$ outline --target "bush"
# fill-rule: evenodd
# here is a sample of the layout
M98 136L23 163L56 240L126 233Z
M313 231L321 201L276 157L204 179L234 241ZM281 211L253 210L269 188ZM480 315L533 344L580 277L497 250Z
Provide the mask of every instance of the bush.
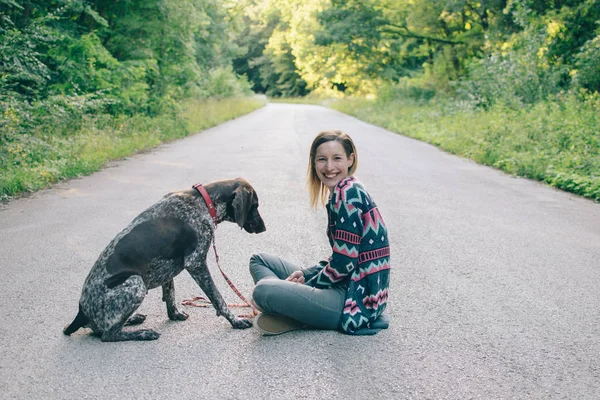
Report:
M600 35L599 35L593 39L587 42L583 47L581 52L576 55L576 77L575 82L582 87L594 91L600 91Z
M402 77L396 84L390 85L384 85L382 89L378 92L378 97L384 100L401 99L412 100L418 103L426 103L435 97L436 93L434 86L423 79Z
M538 29L531 28L506 43L503 48L491 53L483 59L473 59L467 65L467 75L455 84L459 96L474 102L477 106L487 109L496 104L501 104L514 108L519 108L525 105L530 105L548 98L564 89L564 77L566 73L566 68L550 63L546 58L545 53L547 37L546 33Z
M210 71L206 80L201 85L201 89L205 97L218 98L218 99L222 98L242 96L248 96L252 94L251 86L246 76L237 76L233 71L232 67L219 67Z

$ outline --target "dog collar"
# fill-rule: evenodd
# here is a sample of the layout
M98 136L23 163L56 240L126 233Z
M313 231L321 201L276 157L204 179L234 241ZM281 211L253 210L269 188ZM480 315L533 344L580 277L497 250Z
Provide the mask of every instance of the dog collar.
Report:
M203 198L208 208L210 216L212 217L215 228L216 228L218 221L217 223L217 218L216 211L214 207L213 203L208 193L202 184L196 184L192 187L197 190Z

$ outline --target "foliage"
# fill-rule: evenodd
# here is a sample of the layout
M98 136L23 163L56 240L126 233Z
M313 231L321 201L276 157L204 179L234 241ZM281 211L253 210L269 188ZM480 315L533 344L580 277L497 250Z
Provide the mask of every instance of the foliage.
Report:
M514 36L512 41L505 44L502 49L493 52L483 59L475 59L468 65L464 80L457 84L458 92L473 101L479 106L487 109L494 104L499 103L517 108L525 104L533 104L545 99L550 95L555 94L564 89L562 83L566 70L560 66L550 65L544 54L540 54L540 50L548 40L548 36L543 32L533 29Z
M31 0L18 3L4 0L0 5L0 94L29 101L47 98L57 95L79 95L96 93L111 99L113 106L105 110L113 115L143 113L156 114L173 106L174 99L211 94L218 71L226 71L240 50L230 39L234 29L226 4L216 0L136 0L116 2L105 0L58 0L50 2ZM240 94L241 85L232 94ZM229 83L232 88L239 84ZM229 78L237 79L232 73Z
M423 85L423 90L428 93L432 88L441 95L475 99L480 106L489 107L498 102L515 106L534 103L562 91L582 87L597 91L597 69L598 23L600 16L600 0L487 0L410 0L244 0L246 28L236 41L249 52L236 60L235 69L237 73L247 73L254 89L272 96L296 96L304 92L353 95L377 95L378 89L412 80L409 86Z
M308 93L306 80L301 76L295 50L296 40L299 36L295 34L290 34L289 26L300 18L302 13L296 12L301 8L293 0L268 0L263 2L248 0L243 2L245 10L245 19L247 26L238 39L238 43L248 49L247 55L234 61L234 65L237 73L247 73L254 89L270 96L302 96ZM302 0L306 3L310 2Z
M525 104L534 104L566 90L576 90L581 87L593 90L600 89L597 79L600 63L597 53L597 41L590 30L575 37L572 32L580 32L581 24L590 25L593 19L600 19L600 2L564 2L543 8L541 2L514 2L508 3L504 11L512 14L516 24L521 25L521 29L512 33L504 40L489 44L490 49L485 58L474 58L468 63L466 72L455 85L459 94L474 101L479 106L488 108L494 104L499 103L513 107L520 107ZM535 9L542 14L536 16Z
M262 23L276 17L278 22L262 55L268 62L273 60L273 55L288 52L294 56L294 64L286 64L289 69L293 68L307 84L308 90L325 91L334 90L347 93L374 93L384 82L395 82L403 77L409 77L428 68L439 73L440 81L456 78L462 69L465 58L473 55L482 47L484 35L490 26L490 19L497 14L501 15L501 1L476 2L472 1L457 2L453 1L442 2L430 0L420 0L401 2L390 0L296 0L270 0L262 3ZM276 48L280 53L268 52Z
M203 86L205 92L203 96L213 98L221 98L247 96L252 94L250 84L245 76L241 77L236 76L231 67L220 67L209 71L207 78Z
M575 69L573 74L576 78L575 83L586 89L598 92L600 89L600 34L589 41L582 47L582 51L575 55Z

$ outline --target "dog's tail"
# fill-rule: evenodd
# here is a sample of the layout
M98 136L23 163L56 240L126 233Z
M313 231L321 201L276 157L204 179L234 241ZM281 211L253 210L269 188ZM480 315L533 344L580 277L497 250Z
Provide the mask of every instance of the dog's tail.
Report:
M75 332L80 328L86 325L89 321L89 319L83 312L80 304L78 313L72 323L63 329L63 333L66 335L70 335Z

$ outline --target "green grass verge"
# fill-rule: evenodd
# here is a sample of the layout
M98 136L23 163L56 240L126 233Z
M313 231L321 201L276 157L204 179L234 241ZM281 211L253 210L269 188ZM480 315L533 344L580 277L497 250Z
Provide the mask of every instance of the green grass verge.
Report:
M372 101L361 99L337 100L330 107L395 132L427 142L447 151L502 170L514 175L538 180L560 189L571 192L600 202L600 97L597 93L581 99L570 96L540 103L530 107L517 110L498 106L486 111L476 110L453 103L420 105L396 99Z
M192 100L180 105L177 111L169 114L152 117L139 115L131 117L86 116L75 121L63 121L55 126L51 124L45 124L26 134L12 135L11 140L0 141L1 170L0 175L0 199L5 200L24 193L38 190L62 180L87 175L102 168L108 161L118 159L169 141L175 140L250 112L264 105L266 101L256 98L229 98L220 100Z

